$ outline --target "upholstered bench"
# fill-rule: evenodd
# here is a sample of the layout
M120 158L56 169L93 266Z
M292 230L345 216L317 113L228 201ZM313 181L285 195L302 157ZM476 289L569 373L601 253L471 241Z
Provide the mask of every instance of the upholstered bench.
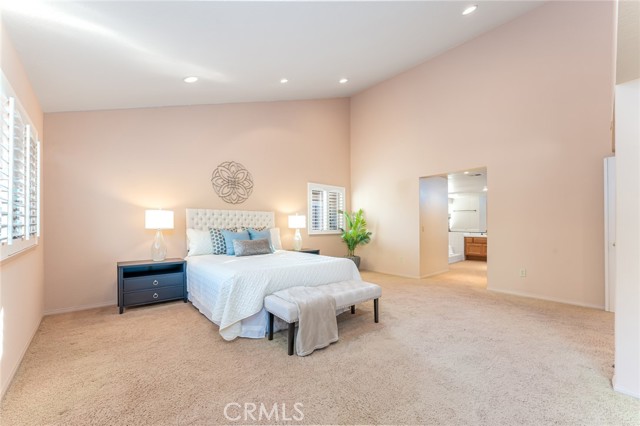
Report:
M381 289L378 285L362 281L350 280L313 287L335 298L337 314L349 307L351 308L351 313L355 314L355 305L361 303L371 300L374 302L374 320L377 324L379 320L378 300L381 296ZM268 313L268 340L273 340L274 316L276 316L289 324L288 329L288 355L293 355L295 336L295 324L298 320L298 309L296 305L278 296L279 291L266 297L264 301L264 306Z

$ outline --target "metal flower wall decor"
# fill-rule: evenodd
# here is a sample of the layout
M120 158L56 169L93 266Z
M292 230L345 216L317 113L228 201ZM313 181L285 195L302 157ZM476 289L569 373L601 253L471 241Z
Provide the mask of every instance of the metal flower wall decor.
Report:
M240 204L247 200L251 194L253 189L253 180L251 174L242 164L232 161L222 163L215 168L212 174L211 181L216 194L225 202L231 204Z

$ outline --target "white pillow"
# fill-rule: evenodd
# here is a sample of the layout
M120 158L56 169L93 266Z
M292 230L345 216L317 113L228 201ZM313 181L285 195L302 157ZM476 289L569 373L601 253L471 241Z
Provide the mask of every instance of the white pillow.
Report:
M282 247L280 235L280 229L278 228L270 228L270 235L271 245L274 251L275 250L282 250Z
M187 228L188 251L188 255L191 256L213 254L213 247L210 234L208 230L199 230L191 228Z

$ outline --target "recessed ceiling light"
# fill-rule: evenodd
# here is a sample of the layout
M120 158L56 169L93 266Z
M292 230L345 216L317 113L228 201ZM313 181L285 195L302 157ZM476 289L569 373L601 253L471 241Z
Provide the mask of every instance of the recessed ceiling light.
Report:
M198 81L198 77L192 76L188 76L190 77L186 77L182 80L186 83L193 83L197 81Z
M479 7L476 5L471 5L464 9L464 10L462 13L462 15L467 15L472 13Z
M464 174L467 175L470 173L469 171L465 171Z
M484 186L483 189L484 192L487 192L488 190L487 186Z
M347 78L343 78L339 80L339 82L340 84L344 84L348 82L348 79Z
M280 83L285 84L286 82L287 84L289 80L286 78L282 78L280 81Z

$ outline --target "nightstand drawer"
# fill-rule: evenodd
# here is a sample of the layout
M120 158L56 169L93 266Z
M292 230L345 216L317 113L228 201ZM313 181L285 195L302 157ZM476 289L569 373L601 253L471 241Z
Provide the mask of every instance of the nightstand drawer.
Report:
M124 305L133 305L150 303L165 300L178 299L183 297L184 288L181 284L180 286L167 287L163 287L151 290L133 292L124 294Z
M143 276L132 278L125 278L123 282L124 293L125 292L153 289L162 287L173 286L183 286L183 273L172 273L170 274L162 274Z
M117 263L118 279L118 301L119 313L122 314L126 306L149 304L169 300L182 299L186 304L187 300L186 279L186 262L179 258L173 258L162 261L129 261Z

